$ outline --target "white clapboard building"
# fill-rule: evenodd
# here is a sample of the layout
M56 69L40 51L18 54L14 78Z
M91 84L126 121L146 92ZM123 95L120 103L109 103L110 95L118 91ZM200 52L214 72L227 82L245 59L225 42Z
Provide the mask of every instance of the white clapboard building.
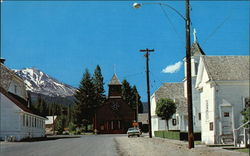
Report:
M22 79L16 75L13 71L9 69L3 64L4 60L1 58L0 69L0 126L0 140L10 140L10 138L13 140L18 141L26 138L41 137L45 136L45 122L46 118L40 116L33 113L28 107L28 98L24 83Z
M202 56L200 60L197 78L196 83L196 87L200 94L201 121L202 141L207 144L233 143L234 139L233 134L234 129L239 128L242 124L243 117L241 113L245 107L249 107L249 56Z

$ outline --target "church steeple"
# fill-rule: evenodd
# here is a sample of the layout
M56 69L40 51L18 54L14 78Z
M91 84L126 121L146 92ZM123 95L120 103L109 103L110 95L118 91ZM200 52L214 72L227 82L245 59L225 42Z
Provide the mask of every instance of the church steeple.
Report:
M196 29L194 29L193 34L194 38L194 42L191 47L191 56L196 56L205 55L204 51L202 50L197 40Z
M114 74L108 85L109 85L108 99L109 98L121 98L122 94L121 87L122 85L118 78L116 74Z
M121 83L117 77L117 76L118 75L114 74L110 82L109 81L109 85L121 85Z

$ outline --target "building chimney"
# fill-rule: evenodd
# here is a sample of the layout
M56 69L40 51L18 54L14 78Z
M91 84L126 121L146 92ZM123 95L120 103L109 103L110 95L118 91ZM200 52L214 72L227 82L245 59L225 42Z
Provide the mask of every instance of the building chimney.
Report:
M0 58L0 63L3 64L4 64L5 60L4 58Z

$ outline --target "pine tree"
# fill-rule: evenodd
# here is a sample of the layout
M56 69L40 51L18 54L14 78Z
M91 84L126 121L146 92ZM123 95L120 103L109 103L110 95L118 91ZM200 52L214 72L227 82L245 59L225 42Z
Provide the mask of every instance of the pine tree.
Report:
M132 108L135 108L136 110L136 105L138 105L138 113L142 113L143 111L143 105L140 99L141 99L141 97L138 92L136 87L135 84L132 88L132 102L131 100L132 104Z
M44 117L49 114L48 113L47 105L44 99L42 99L41 95L38 95L38 98L36 106L37 112L38 114Z
M87 120L89 123L91 120L93 115L95 103L95 92L94 87L91 76L87 68L80 83L79 87L75 94L75 99L76 97L75 104L75 123L79 126L83 124L83 122ZM88 122L84 122L85 123L87 123ZM85 125L86 127L86 124Z
M122 96L124 101L132 108L132 104L131 106L132 102L131 104L132 99L131 94L132 96L132 91L131 87L129 83L125 78L122 82Z
M138 112L141 113L143 112L143 105L140 99L141 98L139 94L135 85L134 85L132 89L128 81L127 80L123 80L122 83L122 96L123 98L130 107L131 109L136 110L137 105L138 103Z
M95 106L96 108L103 104L104 104L105 100L105 96L104 91L105 93L104 86L103 77L101 71L101 69L99 65L97 65L96 70L95 68L93 79L93 83L95 91Z

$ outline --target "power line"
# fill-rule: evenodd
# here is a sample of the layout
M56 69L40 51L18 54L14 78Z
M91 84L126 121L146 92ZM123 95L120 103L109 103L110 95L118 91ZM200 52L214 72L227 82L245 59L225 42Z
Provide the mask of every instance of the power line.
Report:
M163 12L165 16L169 22L172 28L180 40L181 40L181 38L178 32L173 24L173 23L169 17L166 11L161 4L160 7Z
M218 30L219 30L226 21L231 17L232 13L232 12L228 15L230 16L228 16L223 20L225 21L221 21L223 22L217 26L213 32L212 30L212 32L203 43L204 45L217 31Z

